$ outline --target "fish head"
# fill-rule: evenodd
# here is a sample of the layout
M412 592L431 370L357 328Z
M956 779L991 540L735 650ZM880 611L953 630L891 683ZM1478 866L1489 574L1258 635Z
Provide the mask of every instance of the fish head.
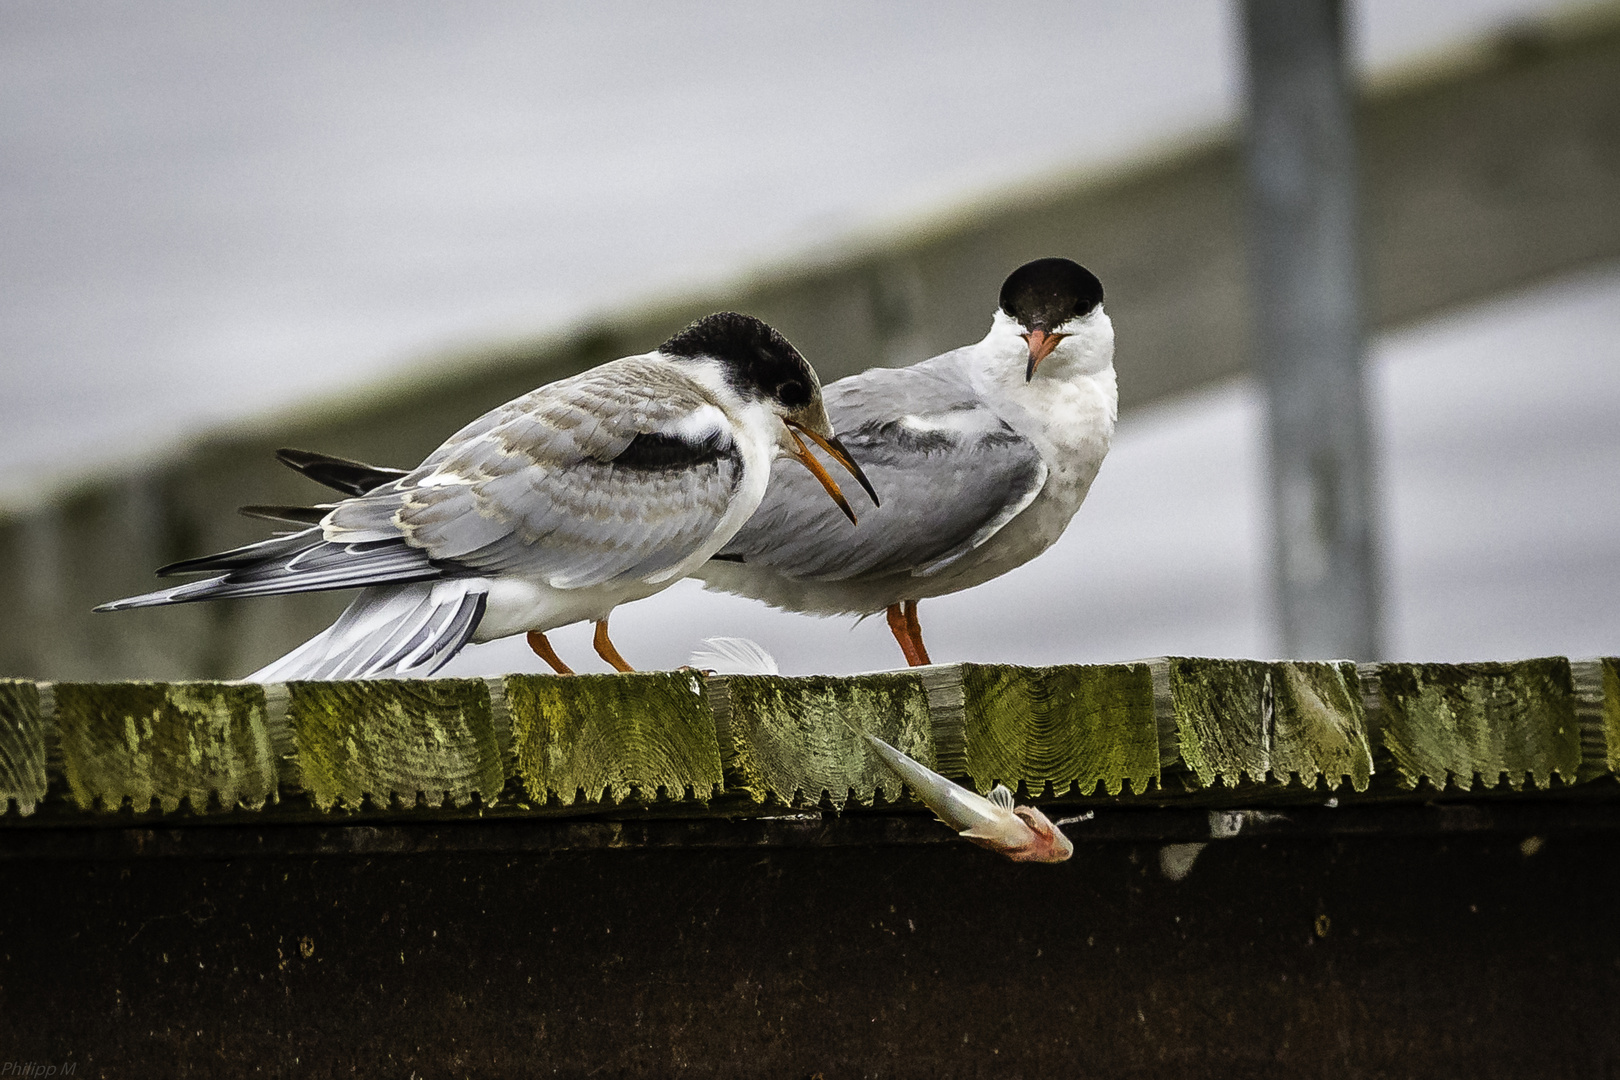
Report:
M1018 806L1012 811L1028 828L1031 837L1029 842L1015 850L1004 850L1003 854L1014 861L1055 863L1068 860L1073 854L1073 843L1039 809L1030 806Z

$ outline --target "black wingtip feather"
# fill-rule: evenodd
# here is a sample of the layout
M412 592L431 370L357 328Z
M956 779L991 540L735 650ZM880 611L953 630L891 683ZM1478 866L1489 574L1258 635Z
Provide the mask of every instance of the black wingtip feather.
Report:
M406 470L375 466L360 462L324 454L292 448L280 448L275 453L279 461L318 483L352 497L361 496L408 475Z
M315 525L320 523L331 508L288 506L258 505L247 505L239 508L238 513L251 518L308 525Z

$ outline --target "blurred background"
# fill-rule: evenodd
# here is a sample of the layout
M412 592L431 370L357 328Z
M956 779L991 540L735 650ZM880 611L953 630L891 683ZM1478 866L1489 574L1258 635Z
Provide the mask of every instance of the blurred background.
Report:
M1244 245L1241 21L1227 0L750 4L106 3L4 0L0 24L0 674L59 679L233 677L254 669L325 625L346 600L334 595L90 616L94 603L151 588L153 567L265 535L234 506L318 497L270 456L282 444L410 466L469 418L535 385L655 344L694 315L730 306L779 326L829 380L877 364L906 364L983 335L1003 276L1028 258L1065 254L1099 274L1116 327L1123 412L1115 448L1065 538L1038 560L981 588L921 605L935 661L1094 662L1168 654L1271 656L1280 650L1268 565L1271 528ZM1359 0L1347 8L1359 151L1383 652L1404 660L1468 660L1620 651L1620 7L1514 0ZM897 667L901 657L883 622L784 615L686 582L614 615L614 639L638 668L679 665L710 634L754 637L792 674ZM444 674L543 670L520 640L469 648ZM560 653L582 670L602 670L583 626L552 635Z

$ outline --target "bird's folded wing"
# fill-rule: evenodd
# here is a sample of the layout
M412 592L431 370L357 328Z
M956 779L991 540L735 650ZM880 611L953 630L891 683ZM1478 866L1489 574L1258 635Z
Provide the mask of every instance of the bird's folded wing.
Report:
M455 435L406 479L340 505L322 523L326 538L333 543L394 537L463 573L524 575L561 588L587 587L623 576L650 578L679 564L709 540L732 504L743 466L726 417L699 385L662 363L630 358L554 384L506 405Z
M925 575L937 571L983 544L1037 496L1048 472L1035 446L971 396L963 383L930 363L909 369L873 371L837 382L825 390L829 411L839 435L879 492L883 505L862 511L860 527L851 527L805 471L778 461L762 506L723 550L720 556L774 569L795 579L828 581L901 572Z
M265 595L471 576L519 574L562 588L586 587L626 576L649 580L677 565L709 541L733 503L743 466L726 417L699 385L661 363L631 357L543 388L494 410L459 432L406 477L336 506L318 528L163 568L166 573L206 572L216 577L106 606L132 607L243 595Z

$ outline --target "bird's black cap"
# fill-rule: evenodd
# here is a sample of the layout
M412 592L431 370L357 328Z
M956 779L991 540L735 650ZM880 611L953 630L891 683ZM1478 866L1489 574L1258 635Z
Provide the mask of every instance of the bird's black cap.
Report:
M819 383L814 371L793 346L775 330L758 318L731 312L721 312L701 318L666 341L658 350L666 355L687 358L711 357L721 363L729 383L740 393L751 393L775 398L792 409L810 402Z
M1074 317L1086 315L1103 302L1103 288L1098 278L1079 264L1064 258L1046 258L1027 263L1011 273L1004 282L1000 295L1000 309L1027 328L1051 330Z

